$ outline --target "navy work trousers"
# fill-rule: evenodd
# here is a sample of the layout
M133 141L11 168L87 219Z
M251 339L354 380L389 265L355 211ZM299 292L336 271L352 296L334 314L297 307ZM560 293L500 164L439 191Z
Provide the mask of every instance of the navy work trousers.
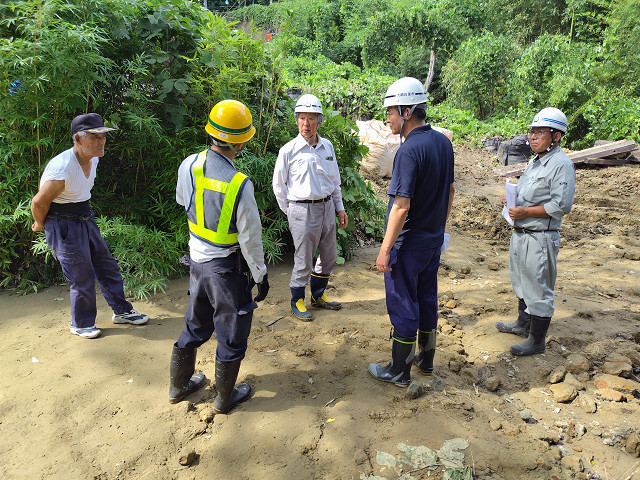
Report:
M238 252L227 257L214 259L201 263L190 261L190 286L189 303L185 318L185 328L181 333L176 344L178 348L197 348L209 340L215 330L217 339L216 359L221 362L235 362L243 359L247 348L247 341L251 327L253 311L258 305L253 301L248 276L238 268Z
M393 271L384 274L387 310L392 324L400 335L408 337L414 337L419 329L425 331L435 330L437 325L437 276L440 260L441 246L435 248L416 251L410 251L392 249L390 253L389 266Z
M63 273L70 283L71 327L84 328L94 326L97 312L95 282L97 277L104 298L115 313L129 312L133 307L125 298L122 277L117 262L110 252L92 216L86 216L87 220L75 215L62 215L54 214L46 218L45 225L45 232L47 243L61 264Z

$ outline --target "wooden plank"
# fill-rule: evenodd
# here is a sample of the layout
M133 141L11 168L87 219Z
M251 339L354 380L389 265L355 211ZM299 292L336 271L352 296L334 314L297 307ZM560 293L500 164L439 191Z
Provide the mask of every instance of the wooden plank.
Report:
M602 145L595 146L590 148L574 152L567 155L573 162L577 164L581 163L586 159L601 158L632 151L638 147L634 141L620 140L621 141L612 142ZM494 173L498 175L511 177L514 176L520 176L526 168L527 163L517 165L495 168Z
M581 164L591 165L612 166L616 166L623 165L629 163L629 159L625 156L624 158L587 158L580 161Z
M599 146L596 146L586 149L574 152L567 155L574 163L579 163L581 159L592 158L602 158L629 152L638 147L634 141L622 140Z

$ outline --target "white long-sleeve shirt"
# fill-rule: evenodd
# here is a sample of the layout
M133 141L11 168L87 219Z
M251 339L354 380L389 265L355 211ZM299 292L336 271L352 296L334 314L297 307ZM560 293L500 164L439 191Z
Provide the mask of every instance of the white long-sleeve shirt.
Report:
M238 231L238 237L239 247L222 248L214 246L190 235L189 245L191 259L199 264L212 259L226 257L240 249L251 271L254 280L259 284L267 272L264 257L262 238L262 228L259 213L254 195L254 188L252 183L249 179L245 184L238 204L236 218L236 227ZM184 160L178 170L178 179L176 189L176 202L186 208L194 190L190 169L195 156L191 155Z
M336 211L344 210L340 186L341 182L335 151L331 142L319 136L317 145L313 148L300 134L281 148L275 166L272 183L275 196L279 206L283 212L287 213L289 202L303 200L318 200L331 195Z

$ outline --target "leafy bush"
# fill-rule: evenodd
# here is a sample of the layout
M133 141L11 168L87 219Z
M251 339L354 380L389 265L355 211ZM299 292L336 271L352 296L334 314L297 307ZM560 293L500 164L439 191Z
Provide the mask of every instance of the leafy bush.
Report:
M604 34L605 60L604 64L598 71L605 84L615 88L619 91L632 97L640 97L640 44L640 29L638 25L638 19L640 15L640 4L635 0L621 0L613 3L611 15L607 18L608 24Z
M365 70L350 63L336 64L324 57L318 56L313 58L295 57L287 60L284 66L284 81L290 86L298 87L319 97L326 107L333 109L350 118L372 117L381 112L383 100L387 87L398 78L385 75L372 68Z
M511 85L512 91L518 92L517 105L520 115L524 117L532 117L539 110L547 106L554 106L564 111L569 116L595 93L595 86L592 73L594 68L598 68L595 58L597 51L583 43L571 42L566 36L542 35L526 48L515 64Z
M628 139L640 144L640 98L632 98L626 97L619 92L602 90L599 95L589 101L579 109L573 117L574 123L571 127L573 134L569 138L571 148L578 149L587 148L593 146L596 140L614 140Z
M517 55L518 49L508 37L489 32L479 37L474 37L466 40L454 54L443 70L443 79L448 96L448 100L456 107L472 111L475 115L482 119L489 117L500 109L504 108L503 101L508 92L508 80L511 67Z

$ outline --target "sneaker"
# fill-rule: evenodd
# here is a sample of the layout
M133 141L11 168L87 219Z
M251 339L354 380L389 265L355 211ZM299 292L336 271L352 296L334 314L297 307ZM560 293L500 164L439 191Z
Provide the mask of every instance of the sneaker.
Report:
M112 317L114 324L124 324L126 323L134 325L142 325L147 323L150 318L146 315L142 314L138 312L134 309L128 312L118 314L114 313Z
M101 334L101 330L94 326L91 327L83 328L70 327L70 333L80 336L84 338L91 339L99 337Z

